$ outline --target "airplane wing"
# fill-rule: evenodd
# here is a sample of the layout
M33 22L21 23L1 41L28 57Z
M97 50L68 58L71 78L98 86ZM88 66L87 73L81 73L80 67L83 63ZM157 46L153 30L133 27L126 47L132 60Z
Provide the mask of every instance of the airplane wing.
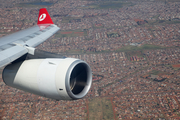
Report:
M51 18L46 9L47 8L42 8L41 10L40 8L39 15L37 25L27 29L23 30L20 31L10 35L0 38L0 68L10 63L24 55L24 54L28 53L28 51L27 47L35 47L37 46L46 40L59 30L60 28L55 25L51 19Z
M2 75L3 80L6 85L32 93L41 96L58 100L74 100L83 98L88 92L91 86L92 80L92 73L89 65L85 62L79 59L73 58L67 58L60 55L40 50L33 48L35 47L43 42L51 36L60 29L60 28L55 25L52 21L46 9L42 8L39 13L38 21L36 26L18 32L11 35L0 38L0 67L7 65L3 70Z

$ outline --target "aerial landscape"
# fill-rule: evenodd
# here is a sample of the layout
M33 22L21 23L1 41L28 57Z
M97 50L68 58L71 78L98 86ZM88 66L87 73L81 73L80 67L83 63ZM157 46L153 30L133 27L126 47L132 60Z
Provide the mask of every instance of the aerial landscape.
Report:
M40 8L47 8L48 11L53 21L60 29L58 32L37 47L38 49L58 54L69 57L81 59L87 62L90 66L93 73L93 82L90 90L86 96L82 99L71 101L55 100L39 96L10 87L5 84L2 79L2 75L3 68L0 68L0 120L9 120L13 119L18 120L79 120L165 120L180 120L180 0L1 0L0 7L0 37L28 28L37 24L38 13Z

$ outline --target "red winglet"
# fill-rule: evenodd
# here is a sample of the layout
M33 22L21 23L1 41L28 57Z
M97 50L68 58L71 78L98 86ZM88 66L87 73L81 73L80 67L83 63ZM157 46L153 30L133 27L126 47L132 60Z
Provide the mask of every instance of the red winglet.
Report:
M42 24L54 24L49 14L48 15L48 10L47 12L46 8L41 8L39 11L39 15L37 24L39 25Z

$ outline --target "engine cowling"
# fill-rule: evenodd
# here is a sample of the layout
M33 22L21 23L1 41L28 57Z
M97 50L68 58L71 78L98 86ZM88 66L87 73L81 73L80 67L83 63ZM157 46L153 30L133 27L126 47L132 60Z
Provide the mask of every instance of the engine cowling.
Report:
M3 81L8 85L31 93L50 98L58 100L71 100L83 98L88 92L91 86L92 82L92 73L90 68L88 64L85 62L81 60L72 58L65 58L61 59L53 58L52 59L48 58L46 59L36 59L26 60L22 62L10 64L4 68L2 76L3 76Z

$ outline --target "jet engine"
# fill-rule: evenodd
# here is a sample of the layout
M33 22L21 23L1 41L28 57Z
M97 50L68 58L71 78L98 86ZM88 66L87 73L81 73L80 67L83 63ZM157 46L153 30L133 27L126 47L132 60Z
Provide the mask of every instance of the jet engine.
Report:
M58 100L74 100L82 98L87 94L91 86L92 82L92 73L90 68L88 64L85 62L81 60L73 58L48 58L44 59L31 59L16 63L13 63L5 67L2 74L3 80L7 85L35 94L46 97Z

